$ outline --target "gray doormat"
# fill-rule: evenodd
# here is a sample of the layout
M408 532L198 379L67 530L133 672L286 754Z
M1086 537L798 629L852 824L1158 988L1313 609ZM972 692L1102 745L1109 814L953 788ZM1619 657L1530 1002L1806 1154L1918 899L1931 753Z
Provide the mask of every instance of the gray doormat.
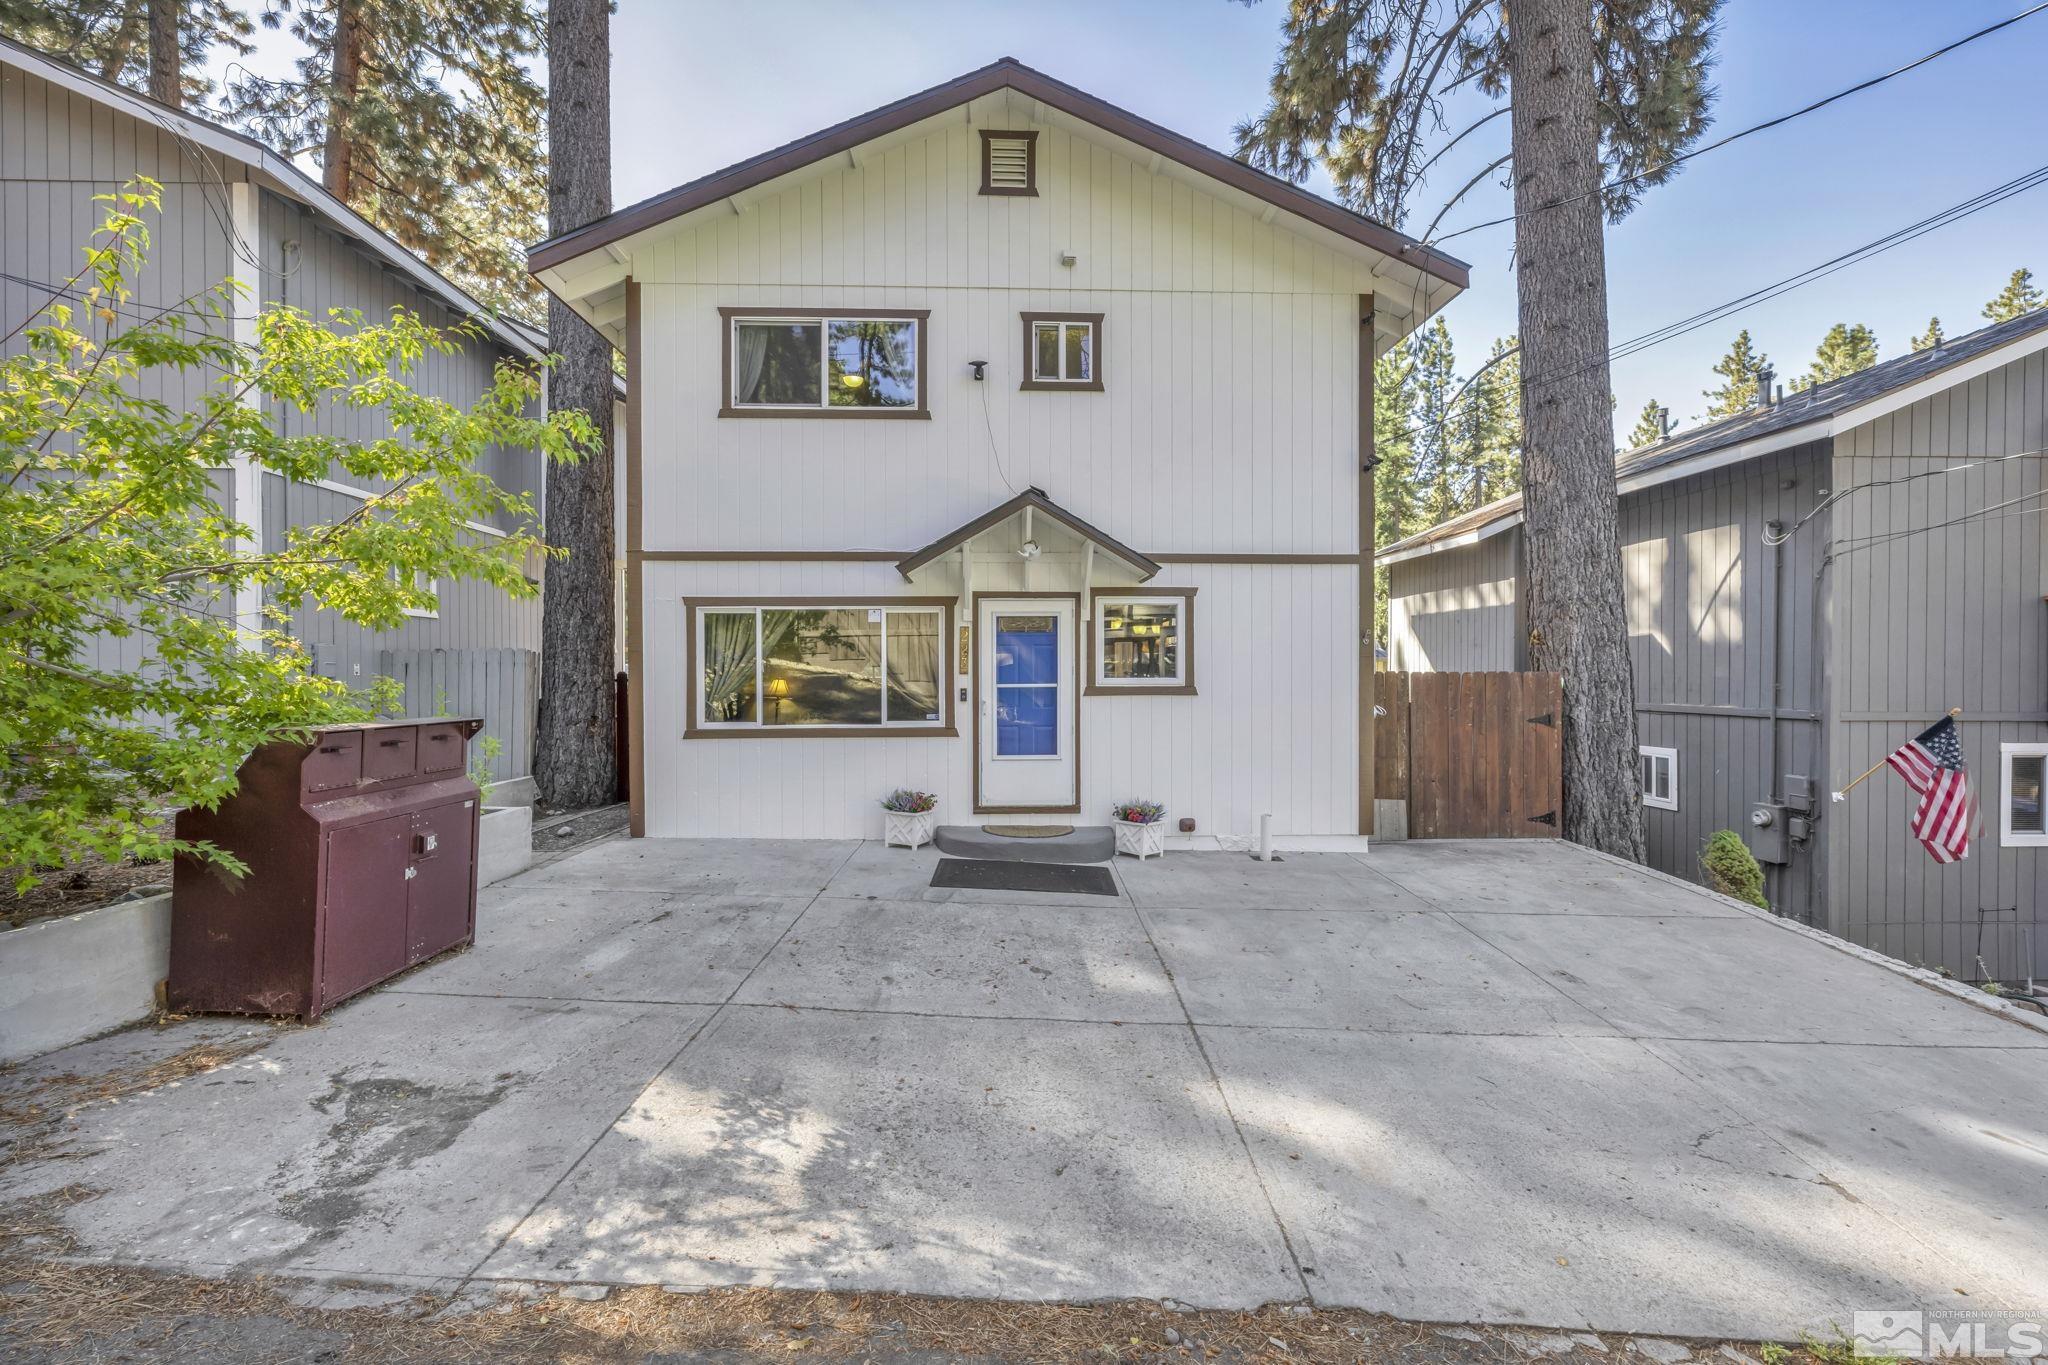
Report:
M984 859L942 858L938 863L930 886L947 888L1058 893L1082 893L1115 897L1120 894L1114 877L1106 867Z

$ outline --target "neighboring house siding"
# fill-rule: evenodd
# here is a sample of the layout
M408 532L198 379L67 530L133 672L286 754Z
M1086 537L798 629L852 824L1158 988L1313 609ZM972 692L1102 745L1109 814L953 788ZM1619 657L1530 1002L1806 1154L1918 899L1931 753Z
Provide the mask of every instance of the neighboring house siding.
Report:
M1358 554L1358 294L1376 289L1367 265L1076 134L1040 126L1038 199L980 196L979 129L990 122L978 105L974 124L956 118L849 164L846 159L634 251L642 315L643 513L648 833L874 835L878 795L907 783L943 793L946 820L971 820L972 757L965 711L960 740L860 739L680 741L685 693L679 600L693 597L956 593L957 557L905 583L888 563L669 563L664 552L914 550L1036 484L1058 504L1146 554ZM1265 811L1284 834L1357 832L1358 570L1355 564L1167 563L1153 587L1194 587L1197 697L1081 699L1081 820L1099 822L1112 799L1156 798L1209 833L1249 833ZM928 308L929 421L720 420L721 307ZM1020 392L1023 312L1104 313L1100 392ZM1033 570L1033 588L1071 589L1079 569L1048 554ZM975 591L1018 586L1012 554L976 569ZM1389 330L1406 304L1389 297L1381 306ZM971 379L969 360L989 361L986 381ZM1098 558L1097 586L1117 582Z
M1766 522L1794 523L1815 505L1829 484L1825 447L1816 444L1648 489L1621 499L1619 524L1640 744L1678 750L1678 809L1644 807L1649 864L1696 882L1703 879L1697 856L1708 835L1721 828L1747 832L1751 807L1786 790L1774 785L1771 755L1774 657L1779 660L1778 774L1806 774L1824 789L1813 633L1813 587L1819 539L1813 527L1775 553L1762 541ZM1779 912L1812 921L1821 902L1815 851L1794 845L1786 865L1765 864L1767 894Z
M2047 977L2048 849L1999 847L1999 744L2048 740L2048 605L2044 605L2043 513L2044 459L2024 459L1845 495L1833 514L1835 557L1828 571L1835 608L1831 725L1836 783L1867 768L1952 707L1958 707L1967 761L1983 803L1984 829L1967 861L1938 866L1907 835L1913 797L1896 777L1881 771L1830 811L1829 859L1835 894L1829 928L1900 958L1976 976L1979 911L2012 908L2032 932L2032 973ZM2036 353L1837 437L1833 486L1851 491L1977 458L2048 448L2048 358ZM2026 974L2016 933L1987 924L1983 941L1987 967L2006 979ZM1866 538L1915 531L1888 543L1872 544ZM2017 498L2006 513L1975 514ZM1920 530L1965 517L1947 530Z
M1515 526L1474 544L1389 566L1389 668L1398 671L1473 672L1518 670L1521 653L1518 631L1517 584L1520 569L1521 529Z

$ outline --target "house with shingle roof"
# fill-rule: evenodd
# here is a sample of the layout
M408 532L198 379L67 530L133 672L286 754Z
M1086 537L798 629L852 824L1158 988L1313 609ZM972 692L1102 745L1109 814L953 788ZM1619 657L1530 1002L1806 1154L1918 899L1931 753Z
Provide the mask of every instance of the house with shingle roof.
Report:
M2048 501L2048 311L2039 311L1909 354L1620 455L1616 475L1650 862L1662 870L1700 881L1699 850L1713 830L1737 828L1763 863L1772 907L1861 944L1972 979L2048 975L2048 946L2038 928L2048 899L2048 827L2043 827L2043 767L2048 764L2048 559L2041 534ZM1511 496L1379 549L1389 573L1389 667L1407 671L1509 671L1528 667L1521 499ZM1938 866L1907 833L1914 795L1888 773L1873 777L1839 803L1829 794L1955 707L1983 825L1966 860Z

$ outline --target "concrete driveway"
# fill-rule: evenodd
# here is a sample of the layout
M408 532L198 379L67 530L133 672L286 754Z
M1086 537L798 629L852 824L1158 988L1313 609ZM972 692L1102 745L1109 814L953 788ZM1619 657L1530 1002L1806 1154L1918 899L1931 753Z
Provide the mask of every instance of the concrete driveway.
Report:
M1221 852L1117 864L1117 899L930 890L934 854L850 843L646 842L605 844L486 892L476 949L431 965L305 1029L209 1019L113 1037L37 1062L3 1084L149 1061L203 1040L265 1039L259 1051L195 1078L78 1114L66 1138L91 1157L0 1169L0 1199L82 1183L104 1192L65 1213L81 1255L203 1272L260 1270L441 1289L497 1281L759 1284L1026 1298L1169 1297L1203 1307L1306 1300L1407 1316L1689 1335L1784 1337L1867 1308L2048 1307L2048 1036L1712 896L1556 842L1390 845L1365 856L1296 853L1271 866Z

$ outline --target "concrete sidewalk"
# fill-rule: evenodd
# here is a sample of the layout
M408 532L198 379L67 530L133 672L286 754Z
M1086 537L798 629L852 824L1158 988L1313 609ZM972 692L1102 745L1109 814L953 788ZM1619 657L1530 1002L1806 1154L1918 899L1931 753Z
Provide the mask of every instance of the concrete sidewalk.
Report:
M2048 1308L2048 1038L1718 898L1556 842L1399 844L1366 855L1294 854L1270 866L1225 852L1117 862L1118 898L931 890L935 853L844 842L644 841L601 845L485 892L477 948L427 967L305 1029L204 1019L73 1048L0 1080L4 1088L163 1057L200 1040L264 1039L260 1051L204 1075L79 1113L63 1137L90 1158L0 1167L0 1200L82 1183L103 1192L64 1215L82 1255L208 1273L257 1270L444 1289L508 1281L754 1284L1024 1298L1168 1297L1205 1307L1306 1300L1413 1317L1701 1336L1786 1337L1873 1308Z

